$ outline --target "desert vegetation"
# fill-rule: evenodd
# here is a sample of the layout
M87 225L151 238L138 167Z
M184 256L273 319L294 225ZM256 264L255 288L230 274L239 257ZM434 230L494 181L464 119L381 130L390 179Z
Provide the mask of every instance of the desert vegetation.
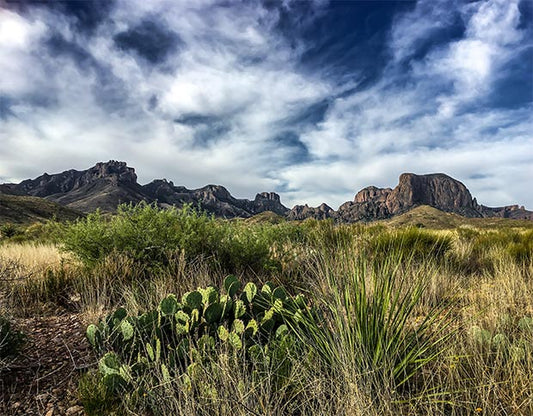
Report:
M87 344L89 362L67 375L74 381L73 397L87 415L396 415L400 414L441 415L522 415L533 414L533 226L523 222L503 221L486 226L467 222L437 229L423 227L418 216L415 224L336 224L330 220L289 222L267 215L250 220L220 220L190 208L162 210L152 205L121 206L116 215L92 214L68 223L49 222L28 227L4 225L0 250L0 373L7 386L11 368L24 354L24 342L39 336L23 323L36 317L75 315L84 324L80 339ZM4 395L4 410L22 415L23 404L13 407L9 395Z

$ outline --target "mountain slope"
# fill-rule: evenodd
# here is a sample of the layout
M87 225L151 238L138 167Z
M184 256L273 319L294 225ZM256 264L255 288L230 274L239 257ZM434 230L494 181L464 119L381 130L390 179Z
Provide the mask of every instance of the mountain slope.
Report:
M246 218L268 211L292 220L302 220L307 218L324 219L331 218L339 222L350 222L384 220L403 214L417 207L428 206L447 213L451 213L470 218L504 218L533 220L533 212L516 205L494 208L478 204L464 184L450 176L440 173L421 175L406 172L400 176L398 185L394 188L367 187L358 192L352 200L341 205L337 211L325 204L315 208L304 205L297 205L290 210L281 204L279 195L272 192L259 193L253 200L234 198L227 189L219 185L207 185L198 189L188 189L165 179L157 179L145 185L139 185L134 169L119 161L100 162L85 171L70 170L52 175L47 174L15 184L0 185L0 192L18 195L41 197L79 211L90 212L98 208L112 213L120 203L136 203L144 201L164 207L191 204L217 216L229 218L241 217Z
M249 217L267 210L284 216L289 210L281 204L279 195L265 192L256 195L254 201L234 198L227 189L219 185L210 185L194 190L190 190L182 186L175 186L172 182L165 180L155 180L145 186L138 184L135 170L122 161L99 162L93 167L83 171L71 170L52 175L44 174L34 179L29 179L15 185L11 184L1 185L6 192L41 197L80 211L89 212L99 209L112 212L122 203L156 202L161 206L181 206L188 203L221 217Z
M389 219L379 221L390 226L397 227L411 226L435 229L452 229L463 226L469 226L479 228L521 227L522 228L533 228L533 221L527 220L520 220L500 217L470 218L453 213L448 212L444 212L433 207L423 205L414 208L402 214L400 214Z
M82 214L69 208L42 198L36 197L13 195L4 194L0 192L0 223L27 223L47 220L54 218L58 220L73 220L81 216Z

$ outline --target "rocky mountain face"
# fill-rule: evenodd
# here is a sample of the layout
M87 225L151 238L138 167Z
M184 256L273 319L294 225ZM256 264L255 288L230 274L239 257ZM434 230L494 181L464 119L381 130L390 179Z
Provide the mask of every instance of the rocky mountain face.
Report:
M89 169L81 171L73 170L51 175L45 173L37 178L26 180L18 184L8 184L0 185L0 192L20 195L37 196L83 212L90 212L99 208L104 211L114 211L120 203L156 202L161 206L175 206L180 207L188 203L221 217L248 217L264 211L271 211L284 216L289 210L281 204L279 195L265 192L256 195L254 201L234 198L225 187L217 185L208 185L199 189L190 190L182 186L175 186L170 180L155 180L145 186L138 184L135 170L122 161L101 162Z
M406 212L416 207L424 205L430 206L445 212L452 212L469 218L486 217L496 217L533 220L533 212L516 205L497 208L486 207L478 204L464 184L444 174L417 175L412 173L403 173L399 179L399 183L394 189L371 186L364 188L356 194L353 201L349 201L341 205L337 211L328 211L324 214L324 218L332 218L342 222L348 222L369 221L379 219L386 219ZM317 208L313 208L297 206L292 209L288 216L296 219L315 218Z
M496 217L533 220L533 212L516 205L494 208L479 205L464 184L444 174L417 175L412 173L405 173L400 176L398 185L394 189L371 186L364 188L355 195L354 200L342 204L337 211L325 204L315 207L297 205L290 210L282 205L278 194L271 192L258 193L253 200L234 198L227 189L219 185L208 185L198 189L188 189L165 179L155 180L145 185L139 185L134 169L127 166L125 162L109 161L83 171L71 170L52 175L44 174L35 179L26 180L18 184L0 184L0 193L14 195L41 197L78 211L89 212L99 208L105 211L114 211L120 203L154 202L163 207L191 204L217 216L229 218L238 217L246 218L267 211L273 212L290 220L319 219L331 218L339 222L353 222L386 219L406 212L416 207L425 205L467 217Z
M85 212L93 211L99 208L105 211L112 211L122 202L130 202L137 203L146 199L141 185L137 184L137 177L133 168L127 167L125 162L110 161L106 163L98 163L90 169L81 171L70 170L57 174L50 175L46 173L34 179L25 180L12 188L17 194L42 197L70 208Z

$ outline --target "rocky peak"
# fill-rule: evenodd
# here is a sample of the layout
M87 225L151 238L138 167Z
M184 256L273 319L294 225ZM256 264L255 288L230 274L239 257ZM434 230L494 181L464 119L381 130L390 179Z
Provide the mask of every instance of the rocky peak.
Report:
M111 160L107 162L99 162L93 167L84 172L84 179L88 182L99 179L106 178L119 183L137 183L137 176L134 168L128 167L126 162Z
M372 201L385 201L388 196L392 190L391 188L386 188L384 189L373 186L370 186L363 189L357 193L354 199L354 202L359 203L367 202Z
M281 204L280 196L274 192L263 192L257 194L252 204L251 209L253 213L258 213L266 211L270 211L275 213L279 215L284 215L288 212L288 208L287 208Z
M280 202L280 197L277 193L273 192L261 192L256 195L255 200L257 202L265 200L277 202Z
M424 175L418 175L411 173L405 173L400 176L398 186L387 196L386 201L387 207L392 214L401 213L414 206L423 205L428 205L449 212L461 212L467 209L473 209L474 205L472 197L466 186L459 181L441 173Z
M203 187L195 191L198 195L208 200L229 200L234 199L229 192L224 186L218 185L214 185L210 184Z
M296 205L288 212L287 217L291 220L303 220L307 218L322 219L332 218L335 217L335 211L325 203L323 203L317 207L310 207L306 204L304 205Z

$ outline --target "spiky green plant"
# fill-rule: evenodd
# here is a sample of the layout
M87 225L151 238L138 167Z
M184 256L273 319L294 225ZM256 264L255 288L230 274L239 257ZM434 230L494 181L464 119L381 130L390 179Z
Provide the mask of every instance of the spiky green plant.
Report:
M406 277L400 269L401 260L390 257L373 266L362 260L353 260L351 274L343 276L336 276L334 271L325 266L326 296L321 300L325 316L307 313L301 314L297 319L293 319L288 323L300 339L313 348L331 371L372 375L376 389L383 388L383 380L393 380L393 390L402 387L415 376L423 366L435 360L445 349L447 339L453 334L446 310L449 304L440 304L433 307L423 316L417 316L417 308L423 297L429 280L421 275Z

